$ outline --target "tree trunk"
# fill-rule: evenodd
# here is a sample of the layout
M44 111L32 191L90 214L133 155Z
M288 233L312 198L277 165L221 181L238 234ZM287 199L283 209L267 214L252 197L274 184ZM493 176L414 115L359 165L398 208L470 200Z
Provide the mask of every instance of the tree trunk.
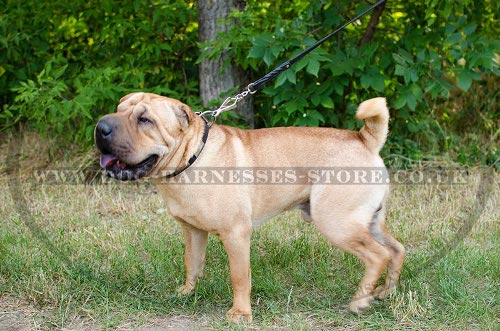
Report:
M237 92L243 91L250 82L247 78L243 69L235 65L232 61L228 60L227 52L222 52L217 59L205 59L201 61L199 71L200 94L202 99L203 105L207 106L211 100L223 100L230 95L227 92L237 86ZM215 40L219 32L226 31L231 28L231 22L226 19L233 9L237 8L241 10L244 6L245 2L240 0L198 0L198 9L199 41L203 42ZM244 100L240 101L236 110L238 114L242 115L245 121L250 127L254 128L254 117L252 97L248 95ZM224 66L227 60L228 64Z

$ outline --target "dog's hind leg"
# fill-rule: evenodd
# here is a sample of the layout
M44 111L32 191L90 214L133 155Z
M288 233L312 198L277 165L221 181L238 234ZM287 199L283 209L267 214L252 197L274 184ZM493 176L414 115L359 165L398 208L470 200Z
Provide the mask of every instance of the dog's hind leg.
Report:
M303 219L307 222L311 222L312 221L310 209L310 201L308 200L302 202L295 207L301 210Z
M405 247L390 234L384 223L384 210L382 209L374 214L371 222L370 223L370 232L373 238L376 240L388 250L390 254L390 260L388 264L388 268L385 285L382 285L376 288L374 292L377 299L382 299L388 296L395 291L402 267L405 254Z
M349 307L352 312L359 313L369 308L370 304L374 298L374 290L381 275L391 259L391 252L373 237L369 227L370 221L363 218L370 217L368 214L362 217L362 213L351 213L347 214L335 213L335 215L330 215L325 212L312 212L312 218L314 223L318 228L320 232L324 234L331 243L339 248L356 256L365 264L365 272L358 289L351 302Z

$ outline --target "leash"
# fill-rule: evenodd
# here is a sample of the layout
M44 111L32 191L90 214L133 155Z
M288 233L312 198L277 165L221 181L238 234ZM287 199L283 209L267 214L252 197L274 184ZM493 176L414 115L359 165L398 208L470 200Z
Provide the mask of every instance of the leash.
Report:
M374 4L323 38L308 48L291 59L283 63L261 78L254 82L249 84L246 90L233 96L226 98L219 108L215 110L209 110L196 113L200 116L203 117L210 128L216 121L218 116L223 112L233 109L238 105L236 104L250 94L254 94L268 82L284 71L288 69L295 63L311 52L333 36L377 7L387 0L380 0Z

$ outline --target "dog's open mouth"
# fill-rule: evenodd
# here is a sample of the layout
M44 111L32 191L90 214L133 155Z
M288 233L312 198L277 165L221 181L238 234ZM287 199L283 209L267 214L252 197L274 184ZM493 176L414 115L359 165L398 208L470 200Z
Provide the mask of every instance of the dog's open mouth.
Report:
M152 155L148 157L143 161L139 163L134 165L130 165L119 160L115 155L111 154L101 154L100 160L100 164L103 169L106 176L124 181L131 180L136 180L145 176L149 173L158 160L158 155Z

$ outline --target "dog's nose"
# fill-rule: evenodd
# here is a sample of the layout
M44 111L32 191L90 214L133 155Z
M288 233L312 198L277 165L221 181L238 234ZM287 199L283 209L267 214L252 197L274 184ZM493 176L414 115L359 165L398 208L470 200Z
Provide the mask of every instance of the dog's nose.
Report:
M113 116L107 115L100 119L95 128L95 142L97 147L102 153L109 154L110 152L110 147L113 141L113 137L118 135L116 134L119 130L119 120Z
M108 138L111 134L113 130L112 125L113 124L109 123L109 120L107 119L102 118L98 123L96 129L96 135L101 138Z

